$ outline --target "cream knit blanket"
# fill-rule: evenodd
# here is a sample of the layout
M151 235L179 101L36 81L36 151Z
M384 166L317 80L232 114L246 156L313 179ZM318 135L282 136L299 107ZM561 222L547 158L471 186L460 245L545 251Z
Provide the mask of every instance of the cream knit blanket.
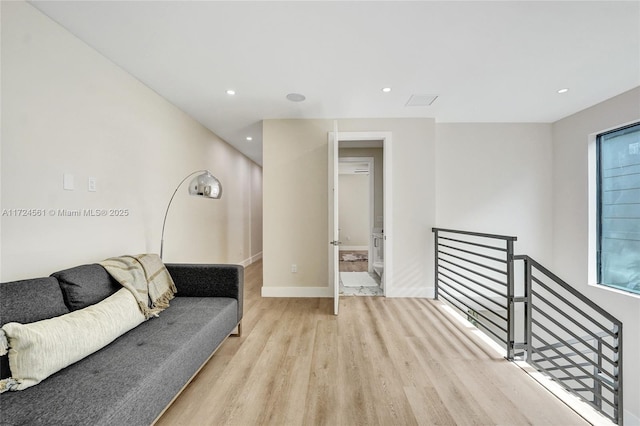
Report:
M169 302L177 291L172 279L159 256L155 254L141 254L139 255L127 255L106 259L100 263L116 281L133 294L142 313L147 319L153 316L158 316L159 312L169 307Z

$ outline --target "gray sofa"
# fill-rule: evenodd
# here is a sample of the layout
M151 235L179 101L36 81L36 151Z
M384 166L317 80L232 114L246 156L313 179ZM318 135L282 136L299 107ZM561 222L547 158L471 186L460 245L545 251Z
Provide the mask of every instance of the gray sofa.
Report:
M166 264L167 268L175 283L178 291L169 308L121 336L102 349L52 375L37 385L21 391L0 394L0 425L150 425L218 347L240 324L243 313L243 267L234 265ZM0 284L0 326L10 322L28 323L61 315L97 303L122 288L99 264L79 266L55 273L49 277L10 282ZM3 355L1 368L2 378L11 376L7 357Z

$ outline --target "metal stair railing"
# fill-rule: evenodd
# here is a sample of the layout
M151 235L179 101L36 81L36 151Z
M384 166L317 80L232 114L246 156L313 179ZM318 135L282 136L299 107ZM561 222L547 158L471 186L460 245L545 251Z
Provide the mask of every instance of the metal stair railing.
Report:
M590 405L600 413L619 425L623 423L622 362L622 323L530 257L525 255L514 256L513 245L516 237L437 228L433 228L435 239L435 297L457 309L481 330L506 347L506 359L513 360L517 349L521 349L526 362ZM522 261L524 266L523 281L516 289L514 266L515 261ZM516 342L516 333L521 340Z
M504 345L507 351L507 358L513 359L515 347L515 331L512 305L514 300L513 244L517 237L433 228L435 236L435 273L436 277L435 298L444 300L467 316L479 328Z
M539 371L545 374L615 423L622 424L623 410L622 365L622 323L533 259L527 255L514 257L518 261L523 260L525 269L526 307L526 337L525 350L527 354L526 361Z

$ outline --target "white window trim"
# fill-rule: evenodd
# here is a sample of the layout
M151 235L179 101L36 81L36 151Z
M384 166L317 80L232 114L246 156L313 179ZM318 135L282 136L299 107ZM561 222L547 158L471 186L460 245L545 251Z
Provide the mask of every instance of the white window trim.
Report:
M588 265L588 286L638 299L640 299L640 294L633 293L602 284L598 284L597 263L597 254L598 240L597 225L598 221L597 212L598 208L597 191L597 184L598 180L597 171L597 139L598 135L638 123L638 120L633 120L626 123L620 124L588 135L587 139L588 161Z

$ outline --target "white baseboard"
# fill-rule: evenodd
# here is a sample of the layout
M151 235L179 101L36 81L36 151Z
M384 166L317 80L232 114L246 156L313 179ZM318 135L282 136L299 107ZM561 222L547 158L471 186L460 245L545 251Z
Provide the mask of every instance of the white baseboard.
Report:
M262 297L284 297L282 298L290 297L313 298L327 298L334 297L331 288L327 287L274 287L262 286L261 293Z
M338 248L342 251L368 251L369 247L370 246L354 246L340 245L340 248Z
M324 298L329 298L333 297L332 289L328 287L277 287L263 286L261 290L262 297L279 297ZM434 298L434 289L431 287L421 287L419 288L408 288L392 289L385 295L387 297L426 298Z
M435 294L433 287L416 287L412 288L392 288L387 291L385 297L391 297L416 298L433 298Z
M251 258L246 259L239 264L243 266L244 267L246 267L259 260L262 259L263 253L261 252L257 254L250 257Z

